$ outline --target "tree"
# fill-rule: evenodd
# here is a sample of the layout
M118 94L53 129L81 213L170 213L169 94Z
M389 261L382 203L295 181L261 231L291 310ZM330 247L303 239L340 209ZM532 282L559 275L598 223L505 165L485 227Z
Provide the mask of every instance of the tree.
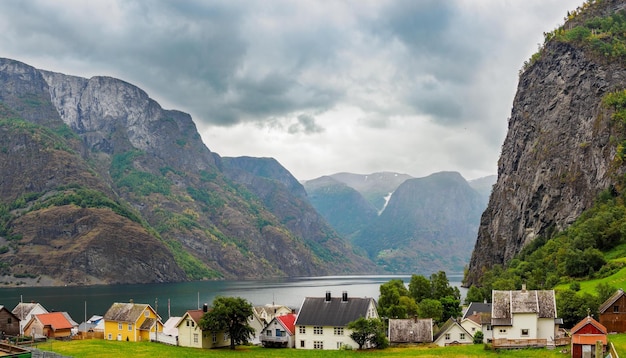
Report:
M603 282L599 283L595 286L595 290L597 293L599 302L604 302L613 295L617 291L615 287L612 286L608 283L601 283Z
M449 286L449 281L446 275L445 271L440 271L436 273L433 273L430 278L431 284L431 298L439 300L440 299L447 296L451 296L455 298L460 300L460 292L458 288L453 286Z
M478 331L474 334L473 339L473 343L476 344L482 344L484 340L484 335L482 331Z
M432 299L423 299L419 304L418 313L420 318L432 318L436 322L441 322L443 311L443 307L440 301Z
M378 309L381 316L392 318L406 318L410 307L405 307L401 302L401 297L409 296L408 290L401 279L393 279L385 283L380 286L380 293L378 305Z
M456 318L462 316L462 310L460 304L460 300L457 299L451 296L446 296L439 300L442 306L442 319L451 318L449 317Z
M468 290L466 294L465 303L467 305L468 305L472 302L483 302L484 298L483 293L481 289L474 285L472 285Z
M409 285L409 293L412 298L418 303L427 298L431 298L432 294L431 289L431 283L425 276L413 274L411 278Z
M219 296L214 299L212 308L209 312L205 313L199 324L202 329L214 332L224 331L230 336L230 349L234 350L236 345L247 343L251 335L255 333L254 329L248 324L248 317L253 316L253 306L246 300L239 297L227 297Z
M381 349L386 347L388 343L385 333L384 323L378 318L367 319L363 317L359 317L358 319L352 322L348 323L347 328L353 331L348 335L359 345L358 349L361 349L368 344Z

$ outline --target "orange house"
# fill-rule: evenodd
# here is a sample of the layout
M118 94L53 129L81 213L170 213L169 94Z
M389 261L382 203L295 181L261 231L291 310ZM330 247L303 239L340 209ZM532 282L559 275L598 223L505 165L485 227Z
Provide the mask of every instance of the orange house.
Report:
M581 357L597 358L604 357L604 352L606 351L607 339L607 331L606 327L588 315L587 317L574 326L571 331L571 338L572 336L571 346L572 358L583 358ZM596 355L596 345L599 341L602 346L600 355Z
M51 313L35 314L25 326L24 329L25 336L56 338L70 337L72 334L72 329L78 326L69 316L66 312L53 312Z

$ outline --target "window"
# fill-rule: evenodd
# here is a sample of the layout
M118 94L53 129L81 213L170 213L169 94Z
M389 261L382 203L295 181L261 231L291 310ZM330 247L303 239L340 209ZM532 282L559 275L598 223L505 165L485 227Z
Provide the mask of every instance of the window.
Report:
M476 328L474 327L471 328L472 332L475 332Z
M198 335L199 334L195 333L193 335L193 341L194 343L198 343Z
M521 329L521 336L528 336L529 334L529 330L527 329Z
M318 349L322 350L324 349L323 346L323 341L314 341L314 349Z
M303 348L305 347L305 342L306 341L302 340L300 342L300 347Z
M272 337L270 336L272 336L272 332L269 328L267 331L266 329L266 336Z
M132 331L132 324L128 324L128 331Z
M108 335L108 340L112 340L112 335L110 332Z
M190 322L188 319L186 322L186 326L189 327L190 326Z
M306 327L304 326L299 326L299 333L301 334L305 334L306 332Z
M319 326L314 326L314 334L317 335L322 335L323 333L323 327Z
M492 330L492 329L491 325L487 325L486 331L487 330L488 331Z
M337 342L337 346L336 344L337 349L342 349L343 345L343 343L341 342Z
M448 333L446 333L444 337L446 341L447 340L450 340L450 334Z
M212 334L212 343L215 343L213 344L217 343L217 334L218 333L214 332Z
M619 306L617 305L615 306L613 306L613 311L614 313L618 313L619 311Z
M9 317L7 319L7 324L11 324L12 323L12 319L13 318Z
M191 321L191 327L195 327L195 322L193 321Z
M344 335L344 328L342 327L334 327L334 335L340 335L340 336Z
M505 333L508 331L505 329L500 329L499 332L501 333Z
M144 315L145 317L149 317L149 312L147 309L145 312L144 310Z
M465 340L465 333L460 333L459 335L459 339L461 340Z
M118 324L118 330L122 330L123 328L123 326L121 322L119 323Z

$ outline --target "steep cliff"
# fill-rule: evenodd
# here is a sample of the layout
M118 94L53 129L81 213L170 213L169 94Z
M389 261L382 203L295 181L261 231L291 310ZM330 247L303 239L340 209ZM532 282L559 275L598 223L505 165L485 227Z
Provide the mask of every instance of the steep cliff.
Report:
M619 184L625 168L615 160L620 137L624 138L622 126L611 118L613 109L602 103L606 94L626 88L626 68L623 56L611 52L611 38L596 35L604 29L593 27L602 22L599 18L609 16L623 10L626 5L621 1L588 2L567 21L564 26L549 34L546 43L521 74L504 143L498 165L498 178L491 195L487 209L482 215L476 244L465 281L466 286L477 283L484 269L507 262L525 246L539 236L550 237L552 232L566 228L586 209L590 207L600 191Z

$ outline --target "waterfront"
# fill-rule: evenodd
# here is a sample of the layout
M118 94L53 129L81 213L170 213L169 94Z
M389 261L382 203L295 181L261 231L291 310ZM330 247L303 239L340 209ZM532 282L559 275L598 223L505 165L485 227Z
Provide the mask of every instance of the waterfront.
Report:
M165 320L170 316L182 316L186 310L199 308L205 303L210 304L216 296L226 296L243 297L255 305L263 305L274 302L298 309L305 297L322 296L329 290L333 296L340 296L344 290L352 297L372 297L377 300L379 295L379 286L392 279L401 279L408 284L411 276L386 276L334 276L232 281L203 281L172 283L125 285L55 287L13 287L0 289L0 304L12 309L20 302L39 302L50 311L67 311L76 322L81 322L95 314L103 315L112 303L133 301L139 303L147 303L156 308L160 316ZM449 275L450 284L459 287L461 276ZM466 289L460 288L463 297Z

